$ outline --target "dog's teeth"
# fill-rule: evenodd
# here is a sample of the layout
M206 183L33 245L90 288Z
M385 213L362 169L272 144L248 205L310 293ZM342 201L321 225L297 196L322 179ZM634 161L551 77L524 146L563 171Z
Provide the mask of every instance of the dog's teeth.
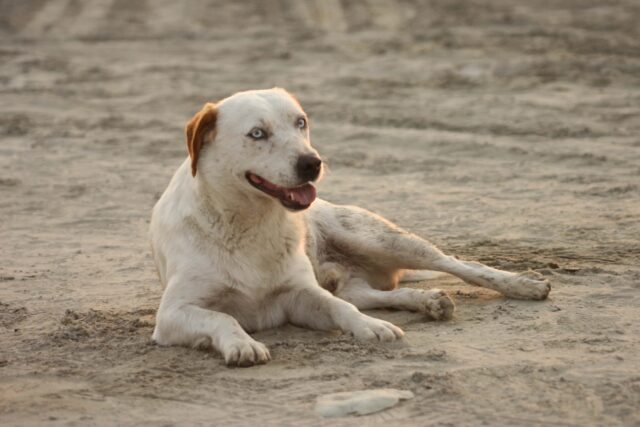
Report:
M294 201L294 195L292 193L288 193L288 198L290 201Z

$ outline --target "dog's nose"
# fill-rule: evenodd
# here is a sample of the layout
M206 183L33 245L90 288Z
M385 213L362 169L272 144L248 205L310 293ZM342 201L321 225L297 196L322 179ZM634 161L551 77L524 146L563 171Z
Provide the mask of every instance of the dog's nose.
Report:
M318 178L319 174L320 174L322 162L321 159L314 155L304 155L299 157L297 163L296 167L297 173L300 178L305 181L312 181Z

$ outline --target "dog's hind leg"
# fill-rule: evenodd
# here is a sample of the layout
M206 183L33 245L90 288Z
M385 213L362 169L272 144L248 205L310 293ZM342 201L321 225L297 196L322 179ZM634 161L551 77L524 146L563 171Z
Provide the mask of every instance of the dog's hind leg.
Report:
M450 319L453 313L454 304L445 292L438 289L425 290L408 288L403 288L387 290L381 290L373 288L363 279L359 277L352 277L348 269L338 263L330 262L324 262L318 268L316 273L319 285L338 297L351 303L361 310L380 308L388 308L420 312L435 320Z
M424 290L409 288L401 288L384 291L374 289L361 278L353 278L347 284L336 291L335 295L351 303L361 310L383 308L420 312L435 320L451 319L454 309L454 304L447 294L441 290L437 289Z
M495 290L510 298L542 300L546 298L550 290L549 282L540 274L532 271L513 273L496 269L476 262L458 260L451 256L446 255L429 242L398 227L382 217L360 208L348 206L336 206L325 204L319 226L332 246L346 257L352 258L365 270L384 271L391 275L404 269L411 270L433 270L452 274L471 284ZM367 281L376 287L376 282L371 282L367 276Z
M400 283L414 282L418 282L422 281L431 280L444 276L444 273L428 270L405 270L400 278Z

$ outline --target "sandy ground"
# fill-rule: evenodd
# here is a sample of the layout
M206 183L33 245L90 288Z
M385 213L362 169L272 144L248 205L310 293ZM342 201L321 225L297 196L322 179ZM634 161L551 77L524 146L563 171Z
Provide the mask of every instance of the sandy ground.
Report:
M1 0L0 9L0 415L1 425L373 425L377 426L476 425L640 425L640 118L640 4L635 0L346 1L149 1ZM449 278L415 285L446 287L458 304L454 320L430 323L417 314L387 311L370 312L405 328L406 342L392 345L362 344L343 336L288 327L255 334L270 347L274 361L263 367L228 370L215 352L156 347L149 341L161 292L146 240L150 210L186 153L182 125L202 104L240 90L280 85L296 93L311 117L313 140L331 167L319 194L330 201L365 206L424 236L456 255L516 271L532 268L549 276L554 289L546 302L513 301ZM408 388L417 397L380 414L328 422L312 413L319 394L376 387Z

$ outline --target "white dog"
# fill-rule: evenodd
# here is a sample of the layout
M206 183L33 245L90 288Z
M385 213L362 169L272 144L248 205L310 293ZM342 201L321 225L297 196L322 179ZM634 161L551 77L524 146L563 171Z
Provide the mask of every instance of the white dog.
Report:
M516 274L498 270L473 262L460 261L444 254L428 242L363 209L350 206L337 206L317 199L313 183L321 178L322 161L310 143L307 117L296 99L284 90L276 88L238 93L215 104L207 104L186 126L189 158L181 165L153 210L150 233L155 263L164 289L153 338L159 345L211 346L221 352L228 365L246 366L266 362L271 359L267 348L247 333L289 323L320 330L339 329L360 339L395 340L403 337L403 331L390 323L362 314L358 309L386 307L423 312L435 320L451 318L454 304L441 290L395 289L406 270L435 270L455 275L472 284L493 289L509 297L525 299L545 299L550 291L549 283L536 272ZM413 280L428 276L422 271L408 271Z

